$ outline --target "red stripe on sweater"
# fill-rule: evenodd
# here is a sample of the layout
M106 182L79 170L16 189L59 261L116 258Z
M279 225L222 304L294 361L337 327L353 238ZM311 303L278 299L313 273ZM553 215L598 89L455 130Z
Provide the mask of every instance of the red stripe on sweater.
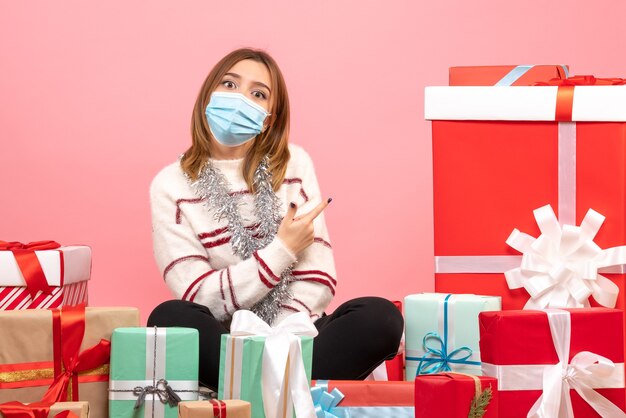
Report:
M274 274L275 273L271 270L260 256L256 250L253 254L259 263L267 273L275 282L279 282L280 278Z
M227 267L226 272L230 291L231 295L231 300L235 310L239 310L240 306L237 301L236 298L232 281L229 267Z
M313 241L321 244L327 247L332 249L332 248L331 244L323 239L324 238L315 237Z
M298 299L294 298L292 298L293 301L299 304L305 308L309 313L310 314L312 314L312 310L304 303Z
M300 312L299 310L291 306L283 304L280 304L279 306L286 309L296 312Z
M335 286L337 285L337 281L331 276L327 273L319 270L306 270L302 271L300 270L296 270L292 272L294 276L311 275L316 275L325 277L329 279Z
M324 285L328 287L333 295L335 295L335 290L332 284L329 282L327 280L315 277L311 277L309 278L295 278L294 282L295 281L307 281L316 282Z
M203 202L204 199L198 198L194 198L196 199L180 199L176 200L176 213L175 217L176 221L176 225L181 223L181 216L182 214L180 204L185 203L195 204Z
M187 255L189 256L184 256L176 259L171 262L164 270L163 275L164 281L166 276L173 267L179 263L185 261L192 259L196 259L200 260L205 261L209 264L209 260L208 257L201 255Z
M223 288L223 271L221 271L219 276L220 290L221 297L224 301L225 303L225 294Z
M214 237L220 235L228 230L228 227L222 227L211 231L198 234L198 238L201 239L209 238ZM259 223L256 223L256 224L245 226L246 229L251 230L256 229L259 225Z
M206 248L212 248L223 245L227 243L231 240L231 236L226 236L228 237L221 238L215 241L204 243L202 245Z
M270 282L264 277L262 272L261 269L258 269L258 275L261 281L270 289L272 289L275 285Z
M214 272L215 272L215 270L211 270L205 273L204 273L194 280L184 293L182 297L182 300L187 300L187 296L188 296L190 292L197 283L204 279L209 275Z

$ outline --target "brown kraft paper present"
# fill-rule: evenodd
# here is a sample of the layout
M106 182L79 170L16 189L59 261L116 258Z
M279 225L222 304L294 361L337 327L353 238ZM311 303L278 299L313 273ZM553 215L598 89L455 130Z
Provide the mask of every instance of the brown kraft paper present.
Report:
M62 351L58 346L64 346L76 338L75 328L62 326L53 333L53 328L59 328L58 322L53 321L53 315L64 317L71 317L58 310L27 310L23 311L0 311L0 394L0 402L17 401L28 403L42 401L53 381L63 372L55 374L55 370L62 370L64 362ZM115 307L113 308L86 308L84 316L84 334L79 351L79 370L77 382L78 398L71 393L76 387L74 383L76 376L72 377L68 386L66 399L55 399L54 401L69 400L89 401L91 418L108 418L108 378L109 362L108 357L96 367L83 370L90 362L85 360L85 354L90 354L88 349L97 345L103 349L110 339L113 329L120 327L131 327L139 325L139 311L135 308ZM73 331L61 334L66 328Z

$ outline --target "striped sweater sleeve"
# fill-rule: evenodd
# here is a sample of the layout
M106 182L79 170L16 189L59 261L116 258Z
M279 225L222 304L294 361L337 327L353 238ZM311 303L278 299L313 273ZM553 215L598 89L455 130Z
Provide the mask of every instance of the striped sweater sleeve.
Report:
M327 307L335 294L337 283L333 252L323 212L314 221L314 242L299 254L297 263L293 267L294 282L289 285L293 298L282 305L280 314L276 321L278 323L287 316L298 311L306 312L314 320L318 319ZM301 194L297 215L306 214L322 201L322 197L311 158L304 150L300 149L303 167L302 178L302 185L305 193Z
M249 258L221 269L214 268L206 250L184 215L178 212L177 198L186 184L165 168L152 182L150 192L152 219L152 229L154 253L158 267L168 287L176 298L191 301L207 306L213 315L220 321L228 320L237 309L248 309L267 294L278 282L284 269L295 262L296 258L277 237L266 247L256 252Z

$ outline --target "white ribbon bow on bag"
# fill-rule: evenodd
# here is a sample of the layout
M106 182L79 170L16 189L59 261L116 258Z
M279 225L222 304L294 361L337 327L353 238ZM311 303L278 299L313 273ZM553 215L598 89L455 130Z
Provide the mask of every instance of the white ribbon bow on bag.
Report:
M291 417L291 412L294 408L297 418L315 418L315 411L310 393L309 384L304 367L300 340L297 336L308 336L315 337L318 332L308 315L303 312L292 314L276 325L271 327L252 312L247 310L239 310L234 313L231 325L231 336L265 336L265 342L262 366L262 391L264 410L266 418L276 418Z
M599 304L611 308L615 306L619 289L613 282L598 273L598 269L605 267L618 266L626 264L626 245L602 250L593 240L606 217L590 208L580 226L564 225L562 228L549 204L534 211L534 215L541 232L537 239L514 228L506 243L523 254L521 266L505 272L507 283L510 289L525 288L531 296L523 309L589 307L588 297L592 296Z
M617 385L623 381L623 373L616 373L615 365L611 360L597 354L585 351L577 353L568 365L570 351L571 329L571 317L569 311L547 309L548 320L559 363L552 366L546 366L543 373L543 393L528 412L527 418L574 418L574 414L570 394L570 389L575 389L582 398L603 418L625 418L626 414L614 404L593 389L594 386L599 386L603 384Z

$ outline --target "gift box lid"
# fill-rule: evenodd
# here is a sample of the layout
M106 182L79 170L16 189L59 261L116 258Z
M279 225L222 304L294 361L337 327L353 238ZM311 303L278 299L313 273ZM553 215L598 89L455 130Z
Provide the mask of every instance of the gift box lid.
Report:
M488 65L484 66L455 66L449 68L449 86L477 86L512 85L527 86L539 81L548 81L554 78L558 78L562 79L568 77L569 69L567 65Z
M556 121L558 86L514 86L510 87L490 86L434 86L425 88L425 120L498 120L521 121ZM582 85L574 87L574 94L571 112L571 121L593 121L616 122L626 121L626 85Z
M91 275L91 263L92 253L90 247L77 245L78 246L65 246L57 249L36 251L35 252L46 278L48 285L53 286L58 286L89 280ZM21 272L14 255L11 251L0 251L0 286L7 286L25 287L26 283Z

